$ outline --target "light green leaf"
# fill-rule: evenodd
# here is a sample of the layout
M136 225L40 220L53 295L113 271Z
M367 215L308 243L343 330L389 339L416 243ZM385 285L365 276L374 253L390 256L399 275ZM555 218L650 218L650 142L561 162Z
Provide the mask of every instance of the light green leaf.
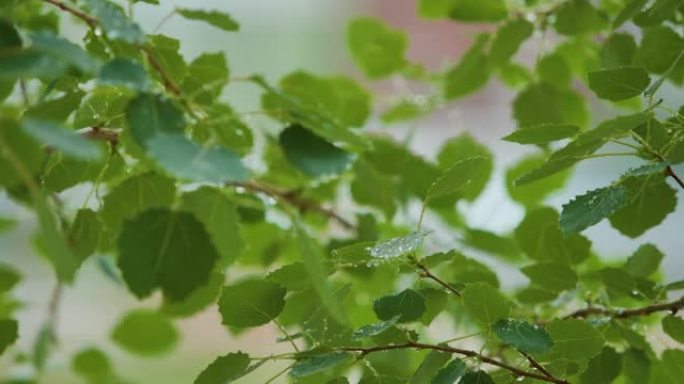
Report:
M190 20L202 21L225 31L239 31L239 24L228 14L217 11L207 11L199 9L178 8L176 11L183 17Z
M423 360L409 382L411 384L429 384L432 378L442 366L444 366L450 358L450 354L432 349Z
M527 127L522 127L510 134L502 138L504 140L524 144L546 144L555 141L572 137L579 132L579 127L573 125L561 124L539 124Z
M560 292L566 290L575 289L578 279L577 275L572 268L564 264L553 262L542 262L522 268L521 271L529 278L531 282L538 286L553 292Z
M491 72L485 51L489 42L489 34L481 34L476 37L475 41L466 53L462 57L459 63L453 68L446 73L444 81L445 88L444 93L446 99L455 99L469 94L474 92L485 85L491 74Z
M514 55L525 40L530 37L534 29L534 25L528 21L522 18L509 21L501 26L497 31L489 53L489 59L491 64L495 66L501 65L507 63Z
M65 282L72 282L79 265L79 261L70 249L65 237L58 225L58 219L47 201L47 197L43 195L35 196L35 208L38 218L40 230L40 237L43 246L42 248L53 265L60 281Z
M636 15L644 6L649 0L631 0L625 4L623 8L614 20L612 26L614 30L618 28L627 21Z
M684 48L684 38L670 28L664 25L644 29L642 38L634 58L634 65L642 66L648 71L654 73L664 73L670 68Z
M622 358L615 350L609 347L604 347L599 354L590 360L587 368L580 377L582 384L608 384L613 383L623 369Z
M541 81L552 85L560 89L567 89L571 83L572 77L572 73L568 63L562 55L556 52L545 56L538 60L536 66L536 70Z
M148 297L157 288L161 288L165 297L173 301L181 300L208 281L211 272L219 256L204 226L190 213L172 211L164 209L151 209L140 214L134 218L125 222L117 243L119 252L118 264L127 285L138 298Z
M584 320L576 319L556 319L547 326L547 330L553 341L552 352L562 357L575 361L589 359L598 354L601 350L604 344L604 340L602 335L597 330Z
M437 156L438 163L441 169L446 170L454 164L459 161L474 157L483 157L485 162L479 173L458 195L464 199L470 201L474 201L486 187L494 168L494 164L493 155L487 147L479 142L472 136L468 133L463 133L445 142L441 147Z
M149 80L144 68L136 62L127 59L117 58L110 61L101 67L98 76L98 81L103 84L126 87L136 91L142 91L149 88Z
M46 121L50 121L54 123L64 123L74 111L78 108L85 93L79 90L74 90L74 91L66 93L62 96L50 100L37 103L32 106L24 113L23 118L25 121L31 119L31 120Z
M266 280L256 279L250 279L231 285L225 286L222 291L221 296L218 302L219 308L222 318L222 324L233 327L254 327L266 324L277 317L283 309L285 303L284 298L287 291L278 284Z
M649 163L635 168L631 168L622 175L622 177L630 177L645 176L652 175L657 173L661 173L670 165L666 162L660 161L662 162Z
M402 256L416 252L422 245L424 238L430 233L426 231L416 231L408 235L381 241L370 247L367 250L371 257L383 261L394 259Z
M548 333L540 326L530 324L524 321L509 319L502 319L494 324L493 328L494 332L501 341L516 348L520 351L528 353L543 353L550 349L553 343Z
M468 228L464 233L462 243L467 246L480 251L509 260L517 259L520 253L516 243L510 236L500 235L496 233L480 229Z
M162 354L168 352L175 347L178 343L180 336L174 325L162 315L156 312L144 309L140 309L129 312L117 323L112 332L111 337L114 342L127 351L142 356L150 356Z
M0 295L11 290L17 284L21 281L21 276L19 272L12 267L4 264L0 264Z
M302 262L294 262L296 263L287 264L272 272L267 275L268 280L272 281L284 287L289 291L293 291L304 290L312 287L311 280L305 267Z
M679 384L683 376L684 378L684 351L673 349L666 349L661 356L661 360L654 365L651 376L650 384Z
M641 235L649 229L661 223L675 209L677 202L677 192L665 182L664 176L658 175L627 178L622 184L627 191L629 202L609 218L611 225L625 235L631 238L635 238Z
M449 15L451 19L472 22L498 21L505 18L507 14L506 2L503 0L454 0L454 4Z
M360 204L373 206L379 208L385 215L387 219L391 219L396 211L396 201L398 193L397 181L389 176L379 172L367 161L359 158L354 164L353 169L354 179L351 184L351 193L354 201Z
M223 192L218 189L205 186L194 191L183 194L182 197L181 209L191 213L202 223L209 234L216 249L221 257L221 265L228 265L233 263L239 256L244 247L244 243L240 235L239 217L234 204Z
M400 315L396 315L388 320L364 326L354 331L352 335L352 340L361 340L369 338L381 334L386 331L397 323L400 318Z
M420 319L426 309L425 298L414 290L407 289L397 294L384 296L374 301L373 305L373 309L378 319L387 321L396 316L400 316L398 322L402 323L414 321Z
M133 136L139 144L144 146L157 134L161 132L170 133L182 133L185 127L185 120L182 112L174 103L167 99L160 96L146 93L141 93L128 103L126 107L126 120Z
M630 34L626 33L615 33L610 35L603 44L601 48L601 60L603 68L612 69L623 67L627 67L632 65L633 60L637 47L634 37Z
M499 290L486 283L476 283L468 285L462 293L463 299L463 303L475 320L479 322L491 325L503 318L507 317L511 309L511 304L506 297L501 294Z
M588 114L584 97L571 90L565 89L559 89L552 85L543 83L532 84L528 86L518 94L513 102L513 116L518 123L518 127L522 127L548 123L561 124L570 124L582 127L587 123L587 118Z
M188 67L186 76L181 85L182 90L192 101L206 105L211 105L220 95L229 78L229 72L224 54L221 52L216 53L205 53L196 58Z
M19 336L18 332L19 328L19 325L17 321L13 319L0 319L0 355L2 355L6 349L10 346L15 343Z
M624 206L628 203L627 191L624 187L618 186L610 186L590 191L582 195L577 196L563 207L560 218L560 225L563 232L567 234L578 233L609 216Z
M194 290L181 301L175 301L165 298L159 309L160 312L171 317L181 317L179 318L189 317L203 310L209 306L215 304L225 280L221 267L217 265L206 282L201 286Z
M662 325L663 331L673 339L680 343L684 344L684 320L679 317L672 315L668 315L662 319Z
M627 259L624 269L632 275L636 277L648 277L657 271L661 262L664 257L663 253L654 245L649 243L641 246Z
M96 161L102 159L102 153L101 149L95 142L88 140L73 132L55 123L43 120L29 119L25 119L22 124L24 130L35 139L50 147L54 148L61 151L67 155L78 159Z
M426 201L455 194L459 192L468 186L474 181L487 165L487 159L483 157L472 157L457 162L448 169L438 178L434 181L428 190L426 196Z
M460 378L465 374L466 369L466 365L461 359L455 359L450 362L446 366L439 370L430 383L431 384L454 384Z
M515 185L515 181L523 175L541 166L544 162L544 157L538 154L534 154L521 160L506 171L506 187L511 198L527 207L531 207L542 203L547 197L563 187L571 174L570 170L561 171L543 179L520 185Z
M481 370L477 371L472 371L467 373L463 376L459 382L459 384L496 384L492 378L489 374Z
M347 352L332 352L328 353L304 358L293 365L289 372L289 375L294 378L301 378L332 369L342 364L353 356Z
M341 173L348 167L352 160L351 154L333 145L299 125L291 125L284 130L280 135L279 140L287 159L296 167L305 173L314 177L335 175Z
M456 0L418 0L418 14L422 17L432 19L440 18L444 18L448 16L450 12L453 8L456 3Z
M599 98L615 101L627 99L639 95L647 88L650 83L650 79L646 70L640 67L622 67L613 69L606 69L590 72L588 73L589 88L594 91Z
M220 147L210 148L205 148L179 134L172 134L158 133L147 141L150 154L165 170L179 178L191 181L224 183L228 182L243 181L247 179L249 175L247 170L237 155L231 151Z
M239 352L234 353L230 353L226 355L218 357L201 372L194 382L194 384L227 384L232 382L246 374L251 361L250 356L245 353Z
M350 50L356 63L369 78L378 78L385 77L403 68L407 64L404 57L407 45L407 38L403 31L391 29L378 20L370 18L359 18L354 20L349 24L347 37Z
M563 3L555 12L556 19L554 25L555 29L562 35L580 35L589 33L599 31L607 26L607 21L602 14L597 11L588 0L571 0Z
M74 254L81 264L88 256L94 253L99 243L102 230L102 226L96 212L87 208L77 210L76 216L67 233L67 237Z
M78 352L73 358L72 363L72 370L90 383L106 382L113 377L113 370L110 362L107 356L101 350L94 348L88 348Z
M625 269L609 267L608 268L604 268L599 271L599 277L610 295L617 298L623 296L627 296L631 295L636 287L636 281Z
M162 34L157 35L148 35L148 51L159 64L165 73L175 84L181 84L187 72L187 66L182 55L180 53L180 41ZM160 78L156 71L151 73L159 79L162 84L165 80Z
M86 5L90 8L90 13L98 20L100 25L110 39L115 40L119 40L133 44L143 44L145 41L145 35L139 26L133 21L127 17L124 11L119 5L107 0L85 0Z

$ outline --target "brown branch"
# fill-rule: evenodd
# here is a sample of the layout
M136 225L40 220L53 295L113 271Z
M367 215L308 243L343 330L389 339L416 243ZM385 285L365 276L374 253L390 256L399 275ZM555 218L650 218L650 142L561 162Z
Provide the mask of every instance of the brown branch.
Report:
M555 384L570 384L566 380L557 378L552 375L527 371L518 368L503 362L483 355L475 351L455 348L445 345L436 345L413 342L409 342L402 344L396 344L363 348L364 347L353 347L341 348L342 351L352 352L356 352L360 353L362 357L371 353L386 351L390 350L405 349L434 350L451 354L456 354L468 357L475 357L483 362L509 371L517 377L527 377Z
M154 56L152 50L147 46L141 46L140 49L144 53L147 60L150 65L159 75L165 88L171 93L180 98L185 102L182 93L180 89L171 78L170 76L159 62Z
M273 187L252 181L238 182L230 183L231 186L240 187L252 192L262 193L271 197L281 200L294 207L303 213L309 211L317 212L331 219L336 221L346 229L351 230L355 229L355 225L342 217L333 210L325 207L314 201L305 199L295 192L279 190Z
M119 142L121 131L120 129L110 128L106 128L95 127L83 130L79 130L78 133L83 137L89 139L108 142L114 145L118 144Z
M565 318L585 318L596 315L606 316L618 319L623 319L632 317L645 316L658 312L663 312L668 311L674 314L683 308L684 308L684 296L683 296L677 300L671 302L651 305L639 308L624 310L600 307L589 307L575 311L564 317Z
M674 171L671 166L668 166L666 169L666 175L672 177L681 188L684 189L684 180L677 175Z
M422 277L430 279L434 281L449 291L457 296L461 296L461 293L455 288L435 275L423 264L419 262L416 262L416 266L419 270L419 273Z
M538 370L543 374L549 377L554 377L554 375L550 372L538 362L531 356L525 352L520 351L520 352L528 361L532 367Z
M93 29L97 27L99 23L97 19L80 10L69 5L59 0L44 0L44 1L53 5L61 9L62 10L71 14L87 23L89 27Z

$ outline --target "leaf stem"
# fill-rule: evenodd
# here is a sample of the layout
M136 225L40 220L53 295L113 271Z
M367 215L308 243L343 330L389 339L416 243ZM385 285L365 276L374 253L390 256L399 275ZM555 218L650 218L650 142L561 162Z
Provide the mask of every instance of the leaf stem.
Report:
M632 156L636 156L639 154L635 152L610 152L608 153L601 153L588 155L580 157L580 159L587 159L596 158L611 157Z
M419 270L419 273L422 277L430 279L434 281L449 291L457 296L461 296L461 293L455 288L435 275L423 264L417 261L414 263Z
M684 180L677 174L676 174L671 166L666 167L666 175L672 177L679 186L683 189L684 189Z
M670 302L651 305L639 308L624 310L601 307L589 307L575 311L565 316L564 318L585 318L596 315L605 316L617 319L622 319L641 316L646 316L658 312L668 312L675 313L684 308L684 296L683 296L677 300Z
M273 322L283 334L285 338L291 345L296 352L299 353L300 351L296 344L292 338L281 324L275 319L273 319Z

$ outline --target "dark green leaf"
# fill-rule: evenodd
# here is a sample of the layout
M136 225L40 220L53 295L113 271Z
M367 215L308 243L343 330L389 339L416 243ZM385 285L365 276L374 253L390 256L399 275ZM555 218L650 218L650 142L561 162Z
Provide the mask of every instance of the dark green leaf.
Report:
M656 246L650 243L640 246L628 259L624 268L632 275L636 277L647 277L656 272L664 256Z
M191 292L204 284L209 279L210 273L219 257L206 229L192 214L161 209L153 209L144 212L132 219L125 222L118 240L119 256L118 265L128 286L137 297L144 298L150 295L156 288L160 288L166 297L174 301L181 300L188 296Z
M622 369L622 357L613 349L609 347L604 347L601 351L601 353L590 360L587 368L580 377L582 383L590 384L608 384L613 383L615 379L619 376Z
M389 176L379 172L367 161L360 159L354 163L353 174L354 172L354 179L351 184L351 193L356 203L377 207L390 219L394 214L396 210L396 202L398 191L397 181Z
M607 26L606 20L598 10L594 8L590 2L586 0L571 0L563 3L556 11L556 20L554 26L559 33L565 35L580 35L598 31Z
M349 25L347 38L351 53L356 63L368 77L379 78L387 76L401 69L405 66L404 56L407 44L407 40L404 32L391 29L375 19L369 18L360 18L352 21Z
M428 190L426 196L426 201L428 201L458 193L469 185L474 180L475 180L485 167L487 163L487 159L483 157L472 157L457 162L448 169L438 178L434 181Z
M143 356L149 356L161 354L170 351L179 342L179 336L178 332L172 323L162 315L156 312L142 309L129 312L120 320L112 331L111 338L120 346L129 352Z
M167 133L182 133L185 127L185 120L182 112L169 100L157 95L141 93L128 103L126 110L126 119L132 135L140 145L147 145L148 141L153 138L157 134L162 132Z
M229 73L225 57L223 53L205 53L196 58L189 66L181 87L184 93L191 99L196 102L206 105L210 105L220 96L223 89L228 81Z
M98 75L98 81L103 84L126 87L136 91L142 91L149 88L149 80L144 68L139 64L128 59L116 58L102 66Z
M519 18L508 22L501 26L497 31L489 53L489 59L491 64L495 66L504 64L509 61L518 50L522 43L530 37L534 29L534 25L523 18Z
M18 333L18 321L11 319L0 319L0 355L2 355L6 349L10 346L15 343L19 336Z
M633 36L631 34L623 33L615 33L610 35L601 48L601 62L603 68L614 69L622 67L626 67L632 65L637 46Z
M249 355L241 352L237 352L235 353L230 353L226 355L218 357L201 372L194 382L194 384L229 384L245 374L251 361Z
M495 383L491 376L484 371L480 370L476 371L472 371L467 373L463 376L459 382L459 384L495 384Z
M475 157L483 157L484 163L477 175L473 180L458 193L458 196L469 201L474 201L486 187L494 168L494 164L493 155L489 149L478 141L468 133L464 133L450 139L442 145L437 156L438 162L441 169L446 170L459 161Z
M305 358L299 361L293 365L289 372L289 375L294 378L299 378L309 376L319 372L321 372L335 368L349 359L352 355L346 352L333 352Z
M226 31L235 31L239 30L239 24L228 14L217 11L207 11L199 9L178 8L176 11L183 17L190 20L196 20L205 22L213 26Z
M668 27L664 26L651 27L643 30L643 37L635 54L634 63L643 67L650 72L657 73L663 73L667 71L675 61L684 48L684 38Z
M564 204L560 218L560 225L563 232L567 234L578 233L609 216L624 206L628 203L627 190L620 186L610 186L590 191L582 195L577 196L567 204Z
M67 155L78 159L96 161L102 158L102 152L100 147L95 143L86 139L75 133L71 132L57 124L47 121L31 119L25 119L22 124L23 129L31 136L35 139L48 146L63 152Z
M647 72L642 67L622 67L613 69L606 69L597 71L589 72L588 77L590 89L596 93L599 98L606 99L614 101L627 99L639 95L648 87L650 80Z
M417 320L422 316L426 309L425 299L417 292L411 289L407 289L399 293L382 297L374 301L373 305L373 309L378 319L386 321L398 315L399 319L398 322L409 322Z
M108 0L84 0L88 6L92 15L98 20L100 25L107 34L108 38L115 40L119 40L133 44L141 44L145 42L145 36L141 29L137 24L127 17L123 9L118 5Z
M445 74L445 89L444 94L446 99L455 99L474 92L485 85L489 78L491 70L488 64L485 52L489 42L489 35L485 34L480 34L468 51L463 55L460 62Z
M181 84L187 72L187 66L182 55L180 53L180 41L176 39L163 35L148 35L148 51L156 61L170 80L177 84ZM164 83L166 80L160 78L156 71L152 73L158 77L160 82Z
M555 141L572 137L579 132L579 127L573 125L561 124L540 124L527 127L522 127L507 136L503 137L503 140L520 143L521 144L546 144Z
M494 324L493 329L498 338L503 342L514 347L522 352L537 354L538 353L543 353L550 349L553 343L548 333L541 327L537 325L533 325L523 321L510 319L502 319Z
M437 372L450 358L450 354L441 351L431 350L423 360L419 367L411 378L409 384L430 384L432 378Z
M452 19L472 22L491 21L498 21L504 19L507 14L506 2L503 0L454 0L454 4L449 15Z
M564 264L553 262L542 262L522 268L521 271L529 278L531 282L538 286L553 292L557 292L574 289L576 286L578 278L576 273L568 266Z
M299 125L292 125L285 129L280 135L280 143L284 151L286 157L293 165L307 174L313 176L326 176L338 174L344 171L348 166L352 159L351 154L333 145Z
M369 255L379 262L390 260L409 254L416 252L422 245L424 238L430 233L425 231L417 231L408 235L381 241L372 246L367 249Z
M355 340L361 340L381 334L386 331L397 323L400 318L400 315L395 315L395 316L386 321L382 321L377 323L364 326L354 331L351 337Z
M662 319L662 325L663 331L673 339L680 343L684 344L684 320L679 317L672 315L668 315Z
M276 318L283 309L286 290L277 284L266 280L254 279L250 279L231 285L225 286L222 291L218 304L224 325L235 327L256 327L267 323Z
M456 383L456 380L462 377L465 373L466 369L466 365L461 359L455 359L450 362L446 366L439 370L430 383L431 384L452 384Z
M679 384L683 376L684 378L684 351L672 349L666 349L661 356L661 361L654 365L652 372L650 383L667 384Z
M547 326L547 330L553 341L552 351L562 357L572 360L578 360L589 359L598 354L601 350L604 344L604 340L602 335L586 321L577 319L559 319L554 321Z
M506 171L506 185L508 192L512 199L528 207L534 206L542 203L547 197L563 187L571 174L568 170L562 171L543 179L520 185L515 185L515 181L523 175L541 166L544 162L544 157L537 155L533 155L525 158Z
M651 228L659 224L675 209L677 201L677 195L675 190L665 182L664 176L655 175L629 178L621 184L627 189L628 203L609 218L612 226L628 237L636 238Z
M77 211L76 216L67 234L69 243L75 255L80 262L84 261L87 257L94 253L100 240L102 229L97 213L90 209L85 208Z
M17 284L21 281L21 274L11 266L3 264L0 264L0 295L11 290Z

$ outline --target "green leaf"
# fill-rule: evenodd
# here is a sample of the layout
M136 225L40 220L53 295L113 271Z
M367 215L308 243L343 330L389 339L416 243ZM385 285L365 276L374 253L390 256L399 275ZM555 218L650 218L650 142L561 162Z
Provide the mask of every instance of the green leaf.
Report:
M628 20L635 16L644 6L649 0L632 0L625 4L623 8L614 20L612 25L613 29L617 29Z
M25 119L22 123L22 127L30 136L48 146L61 151L67 155L78 159L96 161L102 159L102 152L100 147L92 141L88 140L73 132L71 132L57 124L48 121L32 119Z
M567 234L578 233L609 216L624 206L628 203L627 190L620 186L611 186L590 191L582 195L577 196L563 207L560 218L560 225L563 232Z
M21 281L21 276L17 270L12 267L8 265L0 264L0 294L6 293L12 289L17 284Z
M332 285L328 279L329 272L326 263L326 258L323 251L315 241L309 236L301 225L297 223L296 228L297 241L299 253L313 285L315 291L318 295L323 305L334 319L341 324L346 324L346 316L342 308L340 301L336 296Z
M189 66L187 70L187 74L181 85L182 90L192 101L206 105L211 105L220 95L229 78L229 72L225 56L221 51L217 53L205 53L196 58Z
M578 279L577 275L572 268L564 264L553 262L542 262L522 268L521 271L529 278L531 282L540 287L555 292L560 292L566 290L570 290L576 287Z
M296 263L287 264L274 271L269 273L267 277L270 280L284 287L289 291L293 291L304 290L312 287L311 280L305 267L302 262L294 262Z
M348 26L347 39L351 53L356 63L369 78L380 78L385 77L403 68L407 64L404 57L407 45L407 39L404 32L391 29L378 20L370 18L359 18L352 21Z
M459 384L496 384L492 378L489 374L481 370L477 371L472 371L467 373L463 376L459 382Z
M459 63L453 68L446 73L444 81L445 88L444 93L446 99L455 99L469 94L474 92L485 85L490 76L491 72L485 52L489 42L489 34L481 34L476 37L475 41L466 53L462 57Z
M498 21L504 19L507 14L506 2L503 0L454 0L454 4L449 15L451 19L472 22Z
M569 87L572 79L572 75L570 67L566 60L561 54L556 52L545 56L538 60L536 66L536 70L541 81L552 85L560 89L565 89Z
M677 195L675 190L665 182L664 176L658 175L627 178L622 184L627 190L628 198L628 203L609 218L611 225L625 235L631 238L635 238L641 235L649 229L658 225L675 209L677 202Z
M400 318L400 315L396 315L388 320L368 325L361 327L353 332L352 337L353 340L361 340L369 338L375 336L379 335L386 331L396 324Z
M88 348L78 352L73 358L72 363L72 370L90 383L106 382L106 381L111 379L113 375L113 370L110 362L107 356L101 350L94 348Z
M364 205L369 205L379 208L385 215L389 219L393 217L397 207L396 200L398 192L398 188L397 181L391 177L377 171L369 162L359 158L354 164L353 172L354 178L350 186L352 196L355 202Z
M75 91L67 93L60 97L51 100L38 103L30 107L23 116L24 121L28 120L49 121L56 123L62 123L66 121L73 112L80 104L82 99L85 94L79 90L75 90Z
M502 319L494 324L493 329L498 338L504 343L512 346L522 352L535 354L539 353L543 353L550 349L553 343L548 333L541 327L537 325L533 325L523 321L511 319Z
M218 357L201 372L194 382L194 384L225 384L230 383L241 377L247 373L249 365L251 361L248 354L240 352L230 353L226 355Z
M266 324L277 317L283 309L286 290L277 284L266 280L256 279L250 279L231 285L225 286L222 291L221 296L218 302L219 308L222 318L222 324L233 327L254 327Z
M453 384L460 378L465 374L466 369L466 365L461 359L455 359L450 362L446 366L439 370L430 383L431 384Z
M639 95L647 88L650 83L650 79L646 70L640 67L622 67L613 69L606 69L590 72L588 73L589 88L594 91L599 98L615 101L627 99Z
M603 337L597 330L584 320L576 319L556 319L547 326L547 332L550 334L554 344L552 348L552 352L562 357L575 361L589 359L600 353L604 343Z
M205 186L191 192L188 192L182 195L181 209L191 213L202 223L210 236L215 247L221 257L221 265L228 265L233 263L239 256L244 247L244 243L240 235L239 217L234 204L225 194L218 189Z
M555 29L562 35L581 35L599 31L607 26L606 20L602 14L592 6L590 2L586 0L571 0L563 3L556 11L556 20L554 24Z
M618 298L622 296L627 296L632 294L636 287L636 283L633 277L622 268L614 268L610 267L608 268L604 268L599 271L599 276L602 282L605 286L609 294L613 297Z
M179 178L191 181L220 183L242 181L246 180L249 175L248 171L242 163L239 157L230 150L219 147L205 148L179 134L172 134L158 133L147 141L151 156L167 171Z
M579 127L573 125L561 124L539 124L527 127L522 127L510 134L502 138L504 140L524 144L546 144L555 141L573 137L579 132Z
M225 281L225 277L219 264L217 265L207 281L201 286L194 290L181 301L175 301L165 298L163 303L158 310L169 317L188 317L201 311L211 305L215 304L219 295L221 289Z
M559 215L554 209L544 207L530 210L514 232L514 236L519 246L531 259L543 261L552 261L564 264L576 264L586 259L589 255L591 244L586 238L578 234L564 235L559 225Z
M333 145L299 125L291 125L281 132L279 140L288 161L305 173L314 177L334 175L342 172L348 167L352 160L351 154Z
M663 253L654 245L649 243L640 246L627 260L624 269L632 275L636 277L648 277L657 271L661 262L664 257Z
M643 165L635 168L631 168L622 175L623 179L625 177L648 176L658 173L662 173L670 165L666 162L662 161L661 162L649 163Z
M425 199L428 201L458 193L472 183L484 169L487 164L487 158L481 157L472 157L457 162L448 169L438 178L434 181L428 190Z
M497 31L489 53L489 60L492 66L497 66L502 65L508 62L515 54L524 41L529 38L534 30L534 25L528 21L522 18L518 18L507 22L500 27Z
M609 347L604 347L599 354L590 360L587 368L580 377L582 383L590 384L608 384L613 383L623 369L622 357L613 349Z
M402 323L414 321L420 319L426 309L425 298L414 290L407 289L397 294L384 296L374 301L373 305L373 309L378 319L387 321L396 316L400 316L398 322Z
M353 356L347 352L330 352L332 353L327 353L305 358L296 362L289 371L289 376L296 378L301 378L332 369L342 364Z
M646 353L638 349L629 349L623 353L623 373L625 377L625 382L628 384L637 384L649 382L651 375L651 362Z
M43 195L35 196L35 208L38 218L40 230L40 237L43 246L42 248L54 266L55 270L60 281L65 282L72 282L79 265L79 261L69 248L64 235L58 225L58 219L47 201L47 197Z
M603 68L612 69L623 67L628 67L632 65L637 46L633 36L631 34L623 33L613 33L606 40L601 48L601 63Z
M571 90L561 90L552 85L545 83L538 83L530 85L517 95L513 103L513 116L518 123L518 127L522 127L548 123L555 124L571 124L581 126L585 126L587 119L587 112L584 98Z
M430 384L432 377L437 373L440 368L442 368L450 358L450 354L432 349L423 360L419 367L411 378L409 384Z
M662 325L663 331L673 339L680 343L684 344L684 320L680 318L673 315L668 315L662 319Z
M474 319L479 322L491 325L503 318L507 317L511 309L511 304L506 297L501 294L499 290L486 283L476 283L467 286L462 294L463 298L463 303Z
M98 81L102 84L125 87L135 91L142 91L149 88L149 80L144 68L136 62L127 59L119 58L115 58L101 67L98 76Z
M68 240L72 250L77 259L82 262L89 256L95 252L99 243L102 230L102 226L96 212L88 208L78 209L75 218L67 233Z
M634 58L634 64L642 66L651 73L664 73L670 68L684 48L684 38L667 26L658 26L650 28L643 29L643 36Z
M141 29L137 24L127 17L123 9L118 5L107 0L85 0L86 5L90 8L90 14L99 21L99 24L106 33L108 38L115 40L120 40L132 44L143 44L145 41L145 36Z
M140 214L134 218L125 222L118 240L118 265L129 288L139 298L148 297L156 288L160 288L166 297L174 301L181 300L206 282L219 256L204 226L190 213L172 211L164 209L151 209Z
M102 86L94 89L85 99L80 108L76 110L73 123L75 128L79 128L97 126L102 126L107 127L124 125L124 110L128 102L132 95L129 90L116 87L106 86Z
M541 166L545 160L543 156L536 154L524 158L507 170L505 175L506 181L506 187L511 198L527 207L530 207L541 204L547 197L563 187L571 174L568 170L562 171L540 180L535 181L521 185L515 185L515 181L528 172Z
M511 260L517 259L520 253L516 243L510 236L504 236L488 231L479 229L469 228L465 232L462 241L463 244L475 249L485 252L491 255L498 256L504 259Z
M117 323L112 332L111 337L114 342L127 351L142 356L150 356L162 354L170 351L178 344L180 336L174 325L162 315L156 312L144 309L140 309L129 312Z
M431 19L440 18L444 18L448 16L453 7L457 0L418 0L418 14L422 17Z
M486 187L494 168L493 155L489 149L478 141L468 133L463 133L456 137L450 139L442 145L437 156L438 162L441 169L446 170L454 164L459 161L474 157L483 157L485 161L479 173L458 195L464 199L470 201L474 201Z
M386 261L410 254L414 253L422 246L424 238L430 233L426 231L416 231L408 235L397 237L379 242L366 250L370 256L378 261Z
M160 96L146 93L141 93L130 101L126 107L126 119L132 135L139 144L145 146L154 137L159 133L182 133L185 127L185 120L182 112L174 103L167 99Z
M10 346L15 343L18 338L18 321L11 319L0 319L0 355L2 355L6 349Z
M652 371L650 383L655 384L678 384L681 380L684 374L684 351L672 349L666 349L661 356L661 361L654 365L654 369Z
M193 20L202 21L225 31L239 31L239 24L228 14L217 11L207 11L199 9L177 8L176 12L186 19Z

